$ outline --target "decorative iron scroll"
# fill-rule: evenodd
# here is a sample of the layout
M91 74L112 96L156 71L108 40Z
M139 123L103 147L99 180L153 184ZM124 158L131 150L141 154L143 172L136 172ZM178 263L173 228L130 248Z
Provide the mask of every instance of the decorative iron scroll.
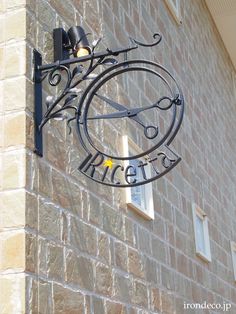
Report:
M36 147L35 152L42 157L42 127L51 119L59 118L67 120L67 124L71 133L71 121L76 120L79 141L84 150L84 158L77 169L88 177L97 182L110 186L127 187L136 186L150 182L162 176L172 169L182 159L168 147L176 135L182 122L184 110L184 99L180 88L176 81L169 71L159 64L145 60L126 60L121 62L116 58L121 54L126 54L130 51L136 49L140 46L145 47L152 47L160 43L161 35L157 33L153 35L155 42L151 43L144 43L131 38L132 47L113 50L108 49L104 52L94 52L102 39L95 41L92 46L92 52L87 56L60 61L46 65L41 65L41 59L39 53L35 50L35 97ZM107 151L95 142L90 132L90 123L106 123L113 120L118 121L123 119L133 122L140 130L143 137L148 143L148 148L135 155L127 156L120 154L116 154L111 150ZM111 81L115 81L122 76L136 74L151 75L162 83L168 94L158 96L155 102L144 106L138 105L131 107L113 100L111 96L104 95L103 88ZM163 134L160 129L158 123L151 123L143 120L141 115L152 111L159 112L170 112L171 117L168 127ZM42 82L47 80L49 85L56 88L63 83L63 87L57 96L47 96L45 101L46 109L44 115L39 107L42 96ZM112 112L91 115L97 102L110 108ZM139 159L139 164L137 169L132 165L127 164L128 160ZM91 82L84 89L80 89L81 83L88 80ZM148 163L152 170L149 176L145 170ZM138 171L142 173L141 179L136 176ZM95 74L95 69L102 70L99 74ZM70 115L65 115L64 111L68 111Z

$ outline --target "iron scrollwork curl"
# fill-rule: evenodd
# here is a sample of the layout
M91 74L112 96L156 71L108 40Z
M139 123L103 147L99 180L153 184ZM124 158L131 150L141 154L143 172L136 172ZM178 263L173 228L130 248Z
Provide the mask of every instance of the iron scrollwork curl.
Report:
M159 33L155 33L154 35L153 33L153 38L157 40L156 41L152 43L144 43L137 40L131 37L130 38L131 42L139 46L146 47L152 47L157 45L161 42L162 38L162 37Z

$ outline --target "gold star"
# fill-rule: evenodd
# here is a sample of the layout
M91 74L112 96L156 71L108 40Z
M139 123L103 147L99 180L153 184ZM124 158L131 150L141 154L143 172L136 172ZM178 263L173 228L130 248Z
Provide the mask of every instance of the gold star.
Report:
M104 161L103 166L105 167L109 167L111 169L113 165L113 161L110 159L108 159Z

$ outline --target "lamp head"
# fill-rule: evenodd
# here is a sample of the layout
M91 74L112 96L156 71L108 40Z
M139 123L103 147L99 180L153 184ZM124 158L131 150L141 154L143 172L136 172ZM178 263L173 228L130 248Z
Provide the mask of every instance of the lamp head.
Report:
M73 26L68 30L68 34L67 32L70 41L73 53L75 57L80 57L85 56L91 53L91 48L90 48L88 40L83 28L79 26Z

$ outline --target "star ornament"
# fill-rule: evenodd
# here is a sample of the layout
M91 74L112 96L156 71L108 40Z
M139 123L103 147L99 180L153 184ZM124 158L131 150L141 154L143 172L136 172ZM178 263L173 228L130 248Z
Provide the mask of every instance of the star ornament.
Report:
M113 165L113 161L110 159L108 159L104 161L103 166L105 167L109 167L111 169Z

